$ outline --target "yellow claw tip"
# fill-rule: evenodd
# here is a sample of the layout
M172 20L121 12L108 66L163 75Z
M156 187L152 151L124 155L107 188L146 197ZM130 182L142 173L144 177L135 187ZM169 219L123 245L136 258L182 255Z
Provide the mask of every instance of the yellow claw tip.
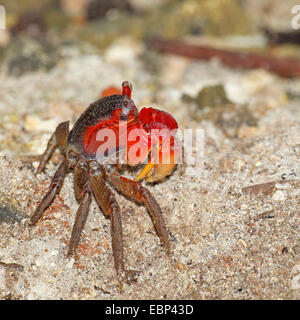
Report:
M154 166L155 165L150 162L148 163L147 163L140 173L135 177L134 181L138 181L142 180L146 175L147 177Z

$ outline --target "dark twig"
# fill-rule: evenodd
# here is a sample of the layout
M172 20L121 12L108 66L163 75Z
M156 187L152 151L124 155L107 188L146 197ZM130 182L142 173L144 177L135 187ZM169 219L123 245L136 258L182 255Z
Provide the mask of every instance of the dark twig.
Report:
M254 223L255 222L262 219L266 219L273 218L274 216L274 210L269 210L271 211L262 212L264 213L259 214L253 218Z
M242 188L242 192L243 194L258 195L272 195L275 191L276 190L275 187L276 182L274 180L273 182L269 182L261 184L257 184L252 186Z
M271 71L283 77L300 77L300 59L282 58L278 58L265 55L251 53L233 52L235 51L217 49L208 46L204 46L187 44L181 41L173 40L167 40L157 37L150 38L150 45L151 47L162 51L196 59L208 60L214 57L218 58L225 64L232 68L250 69L261 68Z
M284 43L300 44L300 33L299 31L295 31L279 32L272 31L265 29L264 32L265 34L268 38L270 43L273 44L286 44Z
M252 195L256 196L263 195L273 195L276 190L277 190L276 185L276 184L283 185L290 185L297 188L300 186L300 180L295 180L289 179L291 180L281 180L275 181L249 186L242 188L242 193L248 195Z
M21 265L16 263L5 263L0 261L0 266L10 269L17 269L22 270L25 268Z

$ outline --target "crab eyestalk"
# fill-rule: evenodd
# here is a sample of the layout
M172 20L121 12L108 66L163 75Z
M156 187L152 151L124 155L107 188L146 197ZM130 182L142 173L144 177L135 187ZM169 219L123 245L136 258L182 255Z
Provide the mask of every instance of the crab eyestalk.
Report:
M132 86L132 84L130 82L126 81L125 80L122 84L122 95L127 97L130 98L131 98Z
M157 109L149 108L143 108L138 115L143 129L147 132L148 136L149 152L151 151L151 156L149 161L140 173L136 176L135 181L141 181L144 177L147 182L154 182L160 180L170 174L178 161L180 155L178 142L175 136L178 126L176 120L168 113Z

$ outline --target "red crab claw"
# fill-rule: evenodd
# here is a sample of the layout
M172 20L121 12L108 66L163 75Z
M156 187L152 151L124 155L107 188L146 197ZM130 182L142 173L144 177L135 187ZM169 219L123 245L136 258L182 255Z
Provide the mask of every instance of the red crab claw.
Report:
M147 182L154 182L159 180L170 174L179 159L179 144L175 137L178 127L176 120L167 112L156 109L149 107L151 108L143 108L139 114L139 118L142 128L147 132L148 144L148 151L152 153L149 161L140 173L136 176L135 181L138 181L145 178Z

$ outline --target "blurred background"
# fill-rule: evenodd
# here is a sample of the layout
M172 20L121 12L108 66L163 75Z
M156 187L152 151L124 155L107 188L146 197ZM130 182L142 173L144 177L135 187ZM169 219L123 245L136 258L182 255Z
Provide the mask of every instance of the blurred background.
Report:
M143 0L47 0L43 1L33 0L16 1L12 0L4 0L0 2L6 8L6 32L1 31L0 43L1 49L1 63L7 64L10 73L17 74L42 68L51 69L63 56L63 50L58 49L67 46L75 46L83 50L88 45L100 50L104 50L120 39L129 39L136 42L144 43L150 36L157 35L167 38L183 38L219 47L232 47L268 53L270 49L268 44L275 43L278 38L278 32L291 32L292 8L298 2L294 0L281 1L277 0L156 0L151 1ZM299 47L293 45L296 40L272 49L273 54L293 56L299 55ZM142 53L147 56L147 52Z

